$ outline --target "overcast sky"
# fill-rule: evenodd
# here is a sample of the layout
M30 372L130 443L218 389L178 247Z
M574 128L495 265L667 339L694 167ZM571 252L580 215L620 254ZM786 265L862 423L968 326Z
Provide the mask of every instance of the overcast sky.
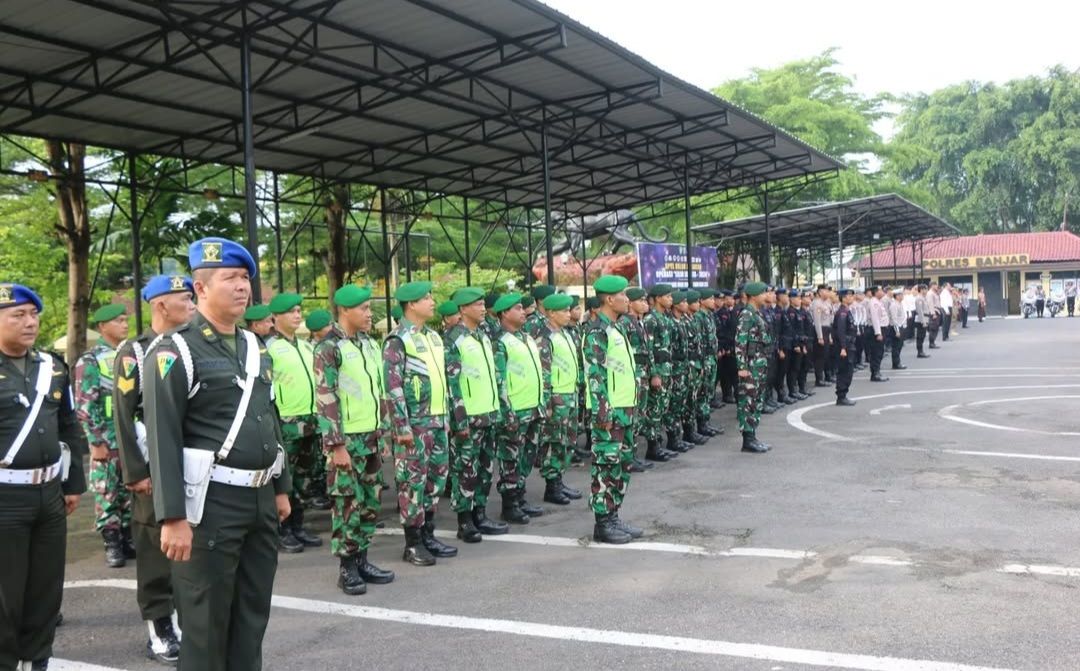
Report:
M543 0L551 6L644 57L668 72L706 89L747 74L752 67L772 67L838 46L842 72L855 78L857 89L865 94L925 92L967 80L1003 82L1015 78L1041 73L1057 63L1075 69L1080 66L1080 2L1064 0L1024 0L1020 2L973 2L949 0L906 0L888 3L850 0L821 0L817 2L778 0L721 1L713 0Z

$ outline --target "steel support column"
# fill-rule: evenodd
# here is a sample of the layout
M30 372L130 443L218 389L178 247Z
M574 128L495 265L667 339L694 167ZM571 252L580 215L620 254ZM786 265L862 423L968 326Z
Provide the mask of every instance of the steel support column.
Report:
M386 217L386 195L385 188L380 187L378 192L379 194L380 212L380 224L382 240L382 258L384 266L384 274L385 298L388 332L390 329L390 312L392 307L390 287L391 281L390 275L391 271L391 263L390 259L391 253Z
M259 264L255 166L254 153L252 94L251 87L251 54L250 35L247 28L246 12L244 12L243 29L241 40L241 82L242 104L242 131L244 154L245 215L247 231L247 247L255 261L257 269ZM261 281L257 278L252 278L252 298L255 303L261 302Z
M688 288L693 288L692 249L691 208L690 197L689 168L684 166L683 173L684 201L685 235L686 239L685 250L686 254L687 274L687 284Z
M763 192L764 221L765 237L765 256L766 265L764 269L764 277L766 284L772 285L773 281L772 263L771 226L769 215L769 203L768 190L766 185Z
M842 217L838 216L837 219L838 226L837 230L838 234L839 262L838 266L839 270L839 288L844 289L843 258L843 232Z
M893 276L893 280L894 286L898 281L898 277L896 243L895 238L892 242L892 247L893 267L894 271Z
M467 286L472 286L472 276L471 271L472 257L470 243L469 201L467 197L463 199L463 211L464 243L465 273Z
M136 326L136 333L141 333L143 329L142 306L140 295L143 286L142 275L141 250L141 219L138 208L137 176L136 172L137 157L133 154L128 154L129 185L130 199L129 211L132 239L132 259L134 294L134 315Z
M546 283L555 286L553 251L553 236L551 214L549 151L546 121L541 127L541 145L543 180L544 221L545 245L547 278ZM530 262L534 261L530 257Z
M275 251L275 255L277 267L277 289L279 293L284 293L283 261L281 233L279 178L278 173L274 171L273 178L273 195L275 243L276 247Z

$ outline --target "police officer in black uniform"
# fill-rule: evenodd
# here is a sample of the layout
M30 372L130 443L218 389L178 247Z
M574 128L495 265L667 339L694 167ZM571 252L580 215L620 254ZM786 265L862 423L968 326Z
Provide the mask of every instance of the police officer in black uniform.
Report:
M835 383L837 400L835 405L842 406L854 406L856 402L848 398L848 394L852 380L854 369L854 352L858 336L853 317L849 308L854 299L854 291L850 289L842 289L838 292L841 299L841 303L834 317L832 331L835 348L834 361L836 370Z
M41 300L29 287L0 282L0 540L0 669L15 669L25 662L33 671L47 669L62 599L66 552L67 518L75 509L86 486L82 460L88 449L72 404L68 369L60 357L34 349L43 305Z

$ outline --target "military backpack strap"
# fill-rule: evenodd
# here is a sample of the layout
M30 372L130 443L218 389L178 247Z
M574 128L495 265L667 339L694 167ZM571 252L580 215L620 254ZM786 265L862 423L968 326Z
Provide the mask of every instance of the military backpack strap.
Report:
M31 402L21 393L18 398L21 404L29 408L29 412L13 442L0 462L0 468L6 468L11 465L24 444L40 412L41 407L50 387L53 374L53 356L43 353L38 353L39 365L38 372L35 382L35 399Z

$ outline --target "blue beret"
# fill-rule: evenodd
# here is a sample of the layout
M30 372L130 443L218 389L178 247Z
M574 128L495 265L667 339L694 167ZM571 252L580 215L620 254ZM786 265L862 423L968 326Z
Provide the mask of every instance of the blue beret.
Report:
M247 268L250 278L255 278L257 274L257 268L253 257L245 247L235 242L223 238L209 237L192 242L189 248L189 264L192 270L204 268Z
M148 302L160 296L172 293L179 293L186 292L193 295L194 291L191 279L185 276L179 275L158 275L151 278L142 290L141 294L142 300Z
M0 309L4 308L13 307L29 303L34 305L38 312L43 312L43 304L39 296L32 290L22 285L9 283L0 283Z

